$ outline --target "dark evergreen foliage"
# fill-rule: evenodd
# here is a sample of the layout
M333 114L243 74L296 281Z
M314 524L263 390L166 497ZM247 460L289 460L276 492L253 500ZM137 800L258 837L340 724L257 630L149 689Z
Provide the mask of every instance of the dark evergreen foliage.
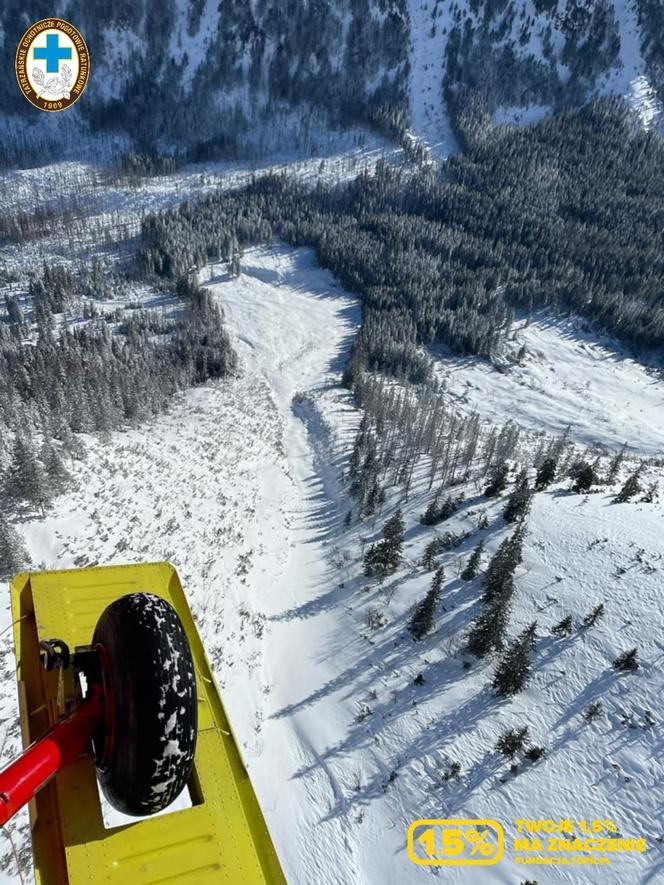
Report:
M589 705L584 712L583 717L587 723L591 723L600 719L603 713L603 705L601 701L596 701Z
M495 748L498 752L506 758L511 760L524 749L528 739L529 729L528 725L518 729L509 729L502 734L496 743Z
M52 491L44 467L37 457L35 451L29 438L24 433L16 433L10 465L4 482L4 494L19 504L37 505L41 510L51 501Z
M484 549L484 541L482 540L475 548L462 572L460 576L462 580L467 581L473 580L479 572L481 563L481 559Z
M659 216L664 187L659 184L664 155L661 139L632 125L628 112L619 102L604 100L472 146L467 155L451 157L439 179L428 169L407 177L381 163L375 172L334 190L310 189L284 177L266 176L238 193L221 193L200 203L144 219L139 260L144 272L173 278L219 254L228 258L232 236L240 243L269 242L275 234L296 245L312 245L321 265L330 269L346 288L360 295L365 310L354 354L355 373L362 366L418 381L428 378L429 366L418 347L442 342L461 354L480 354L492 359L506 340L515 307L530 310L538 306L583 314L633 346L655 348L664 344L664 310L659 297L664 285L664 259L659 241Z
M574 464L570 470L570 475L573 480L572 490L577 493L584 493L590 490L593 484L597 483L597 476L594 467L586 461L579 461Z
M427 571L431 571L434 567L436 558L444 549L444 545L439 537L434 538L428 542L425 548L422 560L422 565Z
M509 601L498 600L493 603L485 606L481 614L472 625L467 637L467 647L470 652L478 657L483 657L491 652L502 649L510 610Z
M484 491L485 495L490 498L498 495L505 489L507 484L508 468L506 464L500 464L495 467L491 474L490 480Z
M404 536L404 525L400 508L385 524L383 531L383 539L379 542L371 545L365 554L364 559L365 575L378 577L381 581L396 570L400 562Z
M534 764L546 755L546 748L538 745L534 745L525 750L524 754L524 758L530 762Z
M436 570L429 590L424 598L416 607L411 617L408 627L409 631L415 640L420 640L432 630L436 607L440 596L444 576L444 571L442 566Z
M130 173L160 174L174 158L160 156L161 145L172 145L178 156L198 162L233 158L244 143L258 151L262 140L274 141L273 128L292 131L294 108L302 109L302 128L322 129L327 123L341 128L359 120L395 137L404 131L407 123L407 64L409 28L405 0L338 0L334 3L306 0L290 4L225 0L220 7L195 0L180 7L174 0L165 0L157 6L147 0L111 4L88 0L68 5L68 15L82 31L96 59L96 78L91 78L79 116L85 133L109 134L109 142L133 140L137 151L122 160ZM0 144L24 162L42 160L47 152L56 160L66 141L59 127L49 127L14 144L11 138L0 139ZM19 0L7 0L0 15L7 43L16 47L28 23ZM30 117L4 68L0 73L7 114ZM116 62L117 33L132 35L132 51ZM31 21L50 14L44 5L33 7ZM183 41L192 42L186 51L173 52ZM304 144L318 140L311 134Z
M36 341L28 339L26 321L13 314L0 327L0 428L13 435L13 448L3 484L5 495L17 505L43 508L67 486L70 476L62 457L80 455L81 447L74 434L81 432L105 431L145 419L166 407L174 391L227 375L236 367L236 357L222 323L222 314L208 291L185 281L178 282L177 291L185 303L175 319L165 319L152 310L121 314L121 322L113 323L116 317L96 319L94 323L70 325L65 322L55 333L53 316L85 298L87 288L97 277L109 282L98 263L93 261L85 274L76 277L66 269L47 266L29 285L35 304ZM112 279L114 289L121 281Z
M523 690L530 676L531 664L530 660L536 637L536 623L532 623L520 634L512 645L506 650L498 664L492 684L498 694L504 696L513 695Z
M615 504L625 503L642 491L641 485L639 479L642 468L640 465L627 479L619 492L614 499Z
M483 656L493 651L502 649L514 590L514 572L521 561L523 540L526 524L522 523L514 533L503 541L489 563L483 582L483 610L471 628L468 637L468 649L478 656Z
M530 508L532 498L532 494L529 483L527 470L523 469L516 480L515 486L509 497L506 505L503 511L503 515L506 522L513 523L524 518L527 514Z
M437 494L428 506L425 512L420 519L421 524L429 526L434 526L447 519L457 511L463 500L462 496L454 498L448 494L442 502L440 500L440 494Z
M0 512L0 579L7 580L29 565L29 558L22 542L14 528L7 521Z
M572 616L565 616L564 618L551 628L551 633L558 638L564 638L570 636L573 631L573 623Z
M503 541L490 561L483 580L483 599L487 604L491 604L497 600L512 598L514 573L522 558L523 529L519 527L514 533Z
M601 617L603 617L605 610L604 604L600 603L591 610L583 619L583 626L587 628L594 626Z
M542 463L538 469L536 477L535 486L535 491L541 491L547 488L555 480L558 466L556 458L547 457Z
M607 476L607 483L612 484L616 479L621 466L625 458L627 450L627 443L624 443L620 450L615 454L610 463L610 464Z
M639 669L638 653L638 649L635 647L624 652L615 659L612 664L613 668L621 672L634 672Z

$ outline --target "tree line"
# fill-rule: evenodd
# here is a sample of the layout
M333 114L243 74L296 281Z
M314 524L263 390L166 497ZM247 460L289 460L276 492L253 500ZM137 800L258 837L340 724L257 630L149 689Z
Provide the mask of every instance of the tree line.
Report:
M430 364L422 348L446 345L458 354L474 354L499 361L517 309L529 317L540 307L558 314L578 313L635 348L658 348L664 343L664 258L661 247L664 148L660 137L637 127L629 111L619 101L601 100L578 111L562 113L533 127L514 129L472 146L465 155L450 158L439 173L431 169L396 169L379 162L374 174L363 174L345 186L312 190L285 176L265 176L234 193L219 193L202 202L145 218L138 260L142 274L173 278L212 259L228 258L231 243L267 243L277 236L296 246L312 246L321 265L331 270L347 289L360 295L364 310L349 372L353 379L363 367L421 383L430 377Z
M7 298L7 314L0 322L0 490L5 514L10 508L43 508L61 491L68 478L63 459L80 455L81 447L77 433L104 432L141 421L166 408L174 392L233 373L238 362L224 326L222 313L209 291L183 278L175 285L182 304L172 316L162 317L150 311L124 311L70 325L63 313L83 282L64 269L49 267L31 283L32 309L28 315L15 298ZM0 526L0 547L5 546L5 570L16 545L10 529Z

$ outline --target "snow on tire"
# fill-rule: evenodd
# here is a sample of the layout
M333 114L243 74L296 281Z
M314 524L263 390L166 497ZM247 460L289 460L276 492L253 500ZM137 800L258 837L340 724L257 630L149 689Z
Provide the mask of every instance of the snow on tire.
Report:
M148 593L133 593L117 600L104 611L95 629L92 645L99 651L105 690L109 695L113 722L107 723L103 748L101 739L94 743L99 782L109 802L118 810L129 815L141 816L153 814L169 806L185 788L193 763L197 732L197 696L193 661L184 629L176 612L166 600Z

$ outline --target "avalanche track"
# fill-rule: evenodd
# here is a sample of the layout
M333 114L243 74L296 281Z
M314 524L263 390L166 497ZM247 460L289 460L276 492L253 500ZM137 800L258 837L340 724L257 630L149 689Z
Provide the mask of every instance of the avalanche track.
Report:
M356 419L347 394L337 385L359 319L359 307L314 261L312 253L279 248L248 251L240 279L229 279L221 267L207 269L208 284L222 305L242 365L238 377L191 391L175 400L171 412L140 428L113 434L109 440L87 439L87 460L75 463L76 487L58 500L45 519L24 523L22 529L35 568L53 568L164 559L177 565L289 881L337 883L344 844L352 867L352 844L343 815L321 825L320 818L342 798L337 774L320 760L329 746L341 740L353 713L348 703L327 688L334 680L334 650L345 642L343 592L329 541L340 520L336 454ZM20 748L11 643L5 643L1 663L5 678L0 696L0 765ZM13 831L22 866L29 866L28 818L24 814ZM8 843L0 867L0 881L18 882L13 854ZM9 626L8 595L3 587L3 628Z

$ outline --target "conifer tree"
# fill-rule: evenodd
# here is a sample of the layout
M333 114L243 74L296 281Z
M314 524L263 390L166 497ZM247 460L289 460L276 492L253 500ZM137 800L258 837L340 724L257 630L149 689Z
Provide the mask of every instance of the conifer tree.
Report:
M28 438L19 433L15 437L11 464L6 483L5 490L8 496L20 502L25 502L38 505L43 513L44 507L50 500L49 483L43 467L37 458L31 443Z
M620 655L614 660L612 665L614 669L624 672L634 672L639 669L640 664L637 658L638 654L638 649L635 647L630 650L626 651Z
M521 561L524 529L520 526L514 533L503 541L490 561L483 582L483 599L489 605L497 599L504 598L510 599L513 589L513 577L517 567Z
M428 571L432 570L435 564L436 558L443 548L442 541L439 537L434 537L426 546L423 554L422 563L423 567Z
M398 557L400 557L404 540L404 531L405 527L400 506L392 517L386 522L383 531L383 539L387 542Z
M457 511L462 499L454 499L449 494L441 504L440 499L440 493L437 493L420 519L421 524L430 526L434 526L447 519Z
M522 470L517 478L515 486L509 497L503 512L504 519L509 523L513 523L524 518L530 507L532 495L529 484L527 470Z
M552 457L547 457L540 466L537 472L535 484L535 491L541 491L547 488L555 479L557 471L557 460Z
M40 459L42 463L52 490L56 494L61 493L72 478L65 466L61 456L57 448L50 440L46 439L43 444L40 454Z
M462 580L467 581L473 580L479 572L481 563L481 559L484 549L484 540L481 540L475 548L460 576Z
M18 534L0 513L0 579L6 579L13 576L22 569L29 564L29 557Z
M509 729L501 734L495 746L496 751L508 759L512 759L525 748L528 738L529 730L529 726L525 726L520 729Z
M566 616L564 618L551 628L551 633L558 638L562 638L570 636L573 631L573 621L571 616Z
M482 657L493 651L502 649L504 642L504 636L510 611L509 602L504 600L498 600L492 604L486 606L469 631L467 638L467 647L470 652L478 657Z
M430 502L420 520L421 524L431 526L435 525L437 521L437 515L439 507L439 492L434 497Z
M583 626L588 628L594 625L604 614L604 604L600 603L592 609L592 610L583 620Z
M619 451L615 454L610 463L607 475L607 483L612 484L616 479L621 466L625 458L627 450L627 443L625 442Z
M371 545L364 557L365 572L366 576L377 576L380 580L395 572L400 562L404 536L404 524L400 507L386 523L383 530L383 540Z
M416 607L411 618L408 628L411 634L415 640L420 640L431 631L435 614L436 607L441 593L444 576L444 571L442 566L436 570L429 590L424 598Z
M627 502L635 495L641 491L641 486L639 481L642 465L640 465L627 479L613 501L618 504Z
M536 637L536 622L533 622L520 634L512 645L505 651L498 664L492 684L498 694L504 696L514 695L524 688L530 675L531 661L530 660Z
M485 495L488 497L495 497L501 493L506 487L507 483L508 469L507 464L502 463L492 470L489 483L485 489Z
M583 493L589 491L593 484L597 482L597 477L594 469L592 465L584 461L580 461L573 465L570 471L570 474L573 480L572 490L577 493Z

